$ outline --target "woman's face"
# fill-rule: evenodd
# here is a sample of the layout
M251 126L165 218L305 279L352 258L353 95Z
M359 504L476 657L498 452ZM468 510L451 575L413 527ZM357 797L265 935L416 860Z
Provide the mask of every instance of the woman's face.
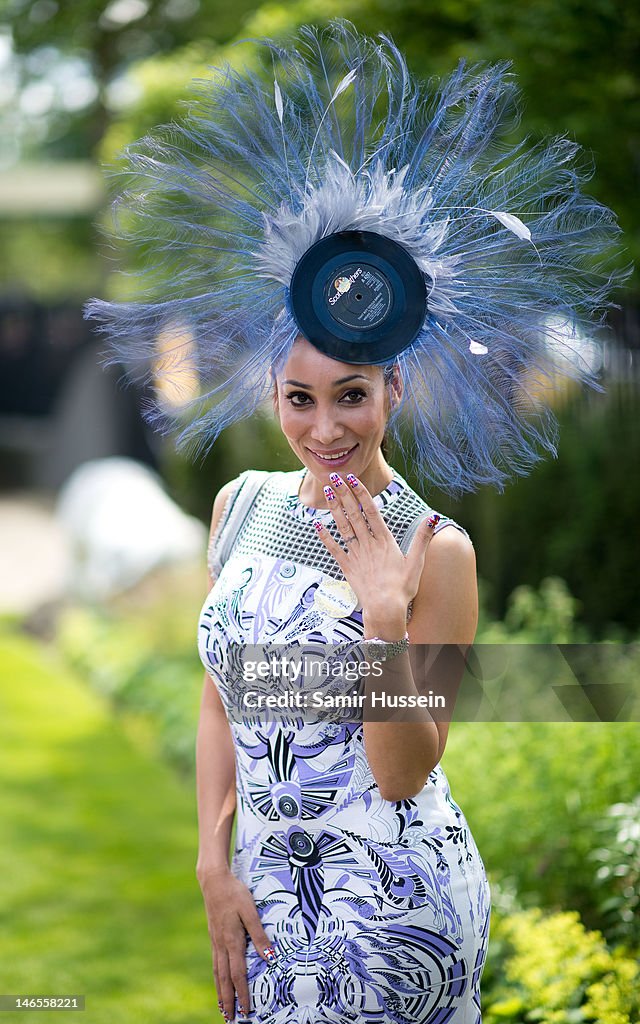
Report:
M352 473L367 482L367 477L375 477L386 464L380 448L389 412L389 392L380 366L360 365L339 362L323 354L305 339L300 336L293 345L287 361L276 382L275 404L282 429L293 451L313 475L323 483L328 483L328 474L337 471L342 475ZM397 398L400 394L399 377L395 376L391 388Z

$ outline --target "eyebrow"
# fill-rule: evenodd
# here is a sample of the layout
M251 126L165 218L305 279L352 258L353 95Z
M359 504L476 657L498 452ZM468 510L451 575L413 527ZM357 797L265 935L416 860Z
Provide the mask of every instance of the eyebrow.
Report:
M369 382L369 378L360 374L354 374L337 380L333 382L333 386L338 386L340 385L356 379L362 379ZM287 379L282 382L285 384L292 385L304 388L308 390L314 390L313 385L303 383L299 381L291 379Z

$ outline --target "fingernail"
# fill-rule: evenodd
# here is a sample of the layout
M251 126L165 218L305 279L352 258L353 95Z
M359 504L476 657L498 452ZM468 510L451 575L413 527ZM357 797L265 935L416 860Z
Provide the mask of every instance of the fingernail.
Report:
M277 954L273 946L267 946L263 951L263 956L270 962L274 962L277 957Z
M238 1008L240 1013L244 1016L246 1016L246 1012L243 1006L239 1004L238 1003Z
M331 501L335 500L335 494L333 490L330 486L326 485L324 488L324 493L327 500Z
M334 472L329 474L329 478L334 484L337 488L343 485L343 480L338 474Z
M358 486L358 480L353 474L349 473L346 477L347 480L350 485L350 486L355 487L354 488Z
M319 533L324 529L323 524L319 521L314 519L313 524L317 532Z
M440 514L434 513L428 518L428 525L433 528L437 525L441 518Z

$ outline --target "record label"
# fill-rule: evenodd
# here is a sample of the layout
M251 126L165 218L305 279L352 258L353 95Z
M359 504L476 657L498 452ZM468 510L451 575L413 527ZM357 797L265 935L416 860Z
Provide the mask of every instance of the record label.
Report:
M392 304L392 296L389 281L381 271L364 263L350 263L340 268L337 277L331 276L326 287L326 294L329 311L336 322L354 329L366 330L375 327L387 318Z

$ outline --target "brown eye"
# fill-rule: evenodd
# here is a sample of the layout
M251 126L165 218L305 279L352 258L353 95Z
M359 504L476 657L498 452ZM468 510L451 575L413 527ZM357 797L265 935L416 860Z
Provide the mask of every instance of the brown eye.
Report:
M299 407L308 405L307 399L311 397L302 392L293 392L285 396L291 403L295 407ZM302 401L298 401L298 399L302 399Z
M347 404L356 404L362 399L366 397L366 393L360 389L353 389L347 392L346 392L343 398L348 399Z

